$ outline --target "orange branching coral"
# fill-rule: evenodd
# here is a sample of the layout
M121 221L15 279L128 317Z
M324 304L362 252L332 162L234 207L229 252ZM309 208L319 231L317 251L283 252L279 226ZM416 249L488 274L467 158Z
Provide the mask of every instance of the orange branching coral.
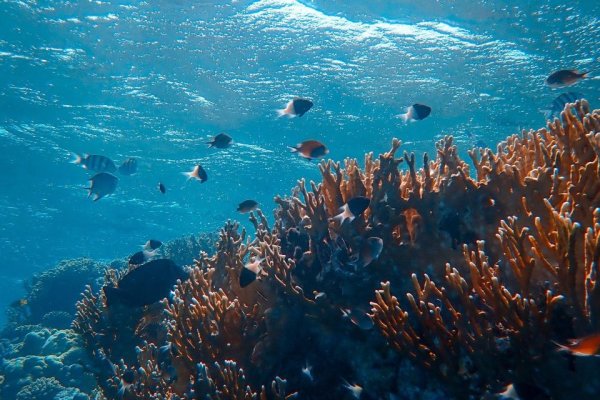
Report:
M598 278L600 198L600 156L597 137L600 124L600 111L590 112L587 102L582 101L567 106L562 115L563 123L557 120L548 124L548 128L513 136L499 146L497 155L490 151L470 152L477 174L477 180L468 177L459 159L438 154L439 166L453 171L449 181L437 186L441 195L455 178L465 183L456 187L474 197L480 192L489 195L490 205L505 215L498 223L495 239L487 231L474 252L463 246L464 261L455 268L446 263L444 287L437 285L426 275L422 286L414 273L412 279L416 296L407 293L408 309L392 294L390 282L383 283L371 305L374 321L393 347L441 373L442 377L460 385L469 371L461 363L466 357L475 364L478 378L494 386L520 373L543 381L544 369L534 367L555 358L550 339L565 341L567 337L598 331L600 307ZM498 261L492 266L486 254L489 250ZM508 357L507 351L521 353L519 359ZM438 146L438 150L452 155L447 146ZM415 178L412 165L410 174Z

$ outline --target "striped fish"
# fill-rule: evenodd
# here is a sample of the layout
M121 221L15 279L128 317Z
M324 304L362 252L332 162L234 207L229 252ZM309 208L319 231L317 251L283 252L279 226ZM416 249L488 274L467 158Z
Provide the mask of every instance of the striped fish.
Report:
M104 156L100 155L95 155L85 154L82 156L77 154L76 157L72 162L77 165L80 165L84 168L92 171L101 172L108 172L113 173L117 170L116 166L112 160Z
M546 119L552 119L555 117L560 117L560 113L564 110L565 105L569 103L573 103L584 98L583 94L575 92L566 92L555 98L552 104L550 109L546 111Z
M136 173L137 169L137 159L133 158L127 158L118 169L121 174L124 175L132 175Z

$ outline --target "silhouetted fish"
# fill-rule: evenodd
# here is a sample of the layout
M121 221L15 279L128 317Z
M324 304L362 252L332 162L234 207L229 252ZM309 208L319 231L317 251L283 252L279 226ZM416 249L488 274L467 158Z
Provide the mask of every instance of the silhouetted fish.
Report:
M259 203L253 200L246 200L244 201L238 205L237 211L241 213L247 213L254 210L258 207Z
M132 175L136 173L137 171L137 159L133 158L127 158L122 164L119 168L118 170L121 174L126 175Z
M143 249L148 251L155 250L162 246L162 242L160 240L150 239L143 245Z
M572 85L583 79L587 77L588 72L580 73L576 70L561 70L555 72L548 76L545 82L548 86L554 88L558 88Z
M229 147L232 141L231 137L225 133L220 133L214 137L212 141L208 142L210 148L211 147L220 148L220 149Z
M182 268L177 266L174 262L168 259L156 259L148 262L130 271L121 278L115 287L104 286L103 288L106 298L106 305L109 307L115 304L119 304L132 307L138 307L154 303L168 296L173 287L178 279L182 280L187 279L188 275Z
M364 267L368 266L369 264L378 259L382 251L383 247L383 239L376 237L370 237L362 243L359 258L360 265Z
M561 112L565 109L566 104L570 103L574 103L578 100L580 100L584 98L583 94L578 93L574 92L568 92L562 94L554 99L552 103L551 107L546 113L546 118L549 119L553 117L559 117Z
M527 383L523 382L514 382L516 383L509 384L503 392L499 394L499 398L503 400L551 400L551 398L546 392L546 391L534 384Z
M107 157L100 155L93 155L85 154L84 156L76 155L72 163L79 165L86 169L97 172L108 172L113 173L117 170L116 166L112 160Z
M158 185L158 190L163 194L167 193L166 192L166 188L165 185L161 182L159 182Z
M261 264L264 259L260 258L256 258L253 262L250 262L245 265L240 272L239 281L240 287L244 288L256 280L258 275L262 269Z
M314 140L308 140L298 144L294 147L290 147L291 152L297 152L301 156L308 159L322 158L330 152L325 145L318 141Z
M89 188L86 188L89 190L88 197L90 197L93 193L95 196L93 201L96 201L107 195L112 194L115 190L117 186L118 182L118 178L110 173L105 172L101 172L88 179L92 182Z
M291 117L297 116L301 117L313 106L313 102L307 99L296 97L286 105L286 109L278 110L278 114L280 117L285 115Z
M129 258L128 264L132 265L140 265L144 263L147 259L147 255L145 251L139 251L135 253Z
M358 197L351 198L345 205L340 208L340 213L332 218L333 220L343 224L346 219L349 219L351 223L355 218L359 216L369 207L370 203L370 199L366 197L360 196L356 196Z
M429 116L432 110L429 106L421 104L416 103L409 107L407 109L406 113L400 115L404 122L410 122L424 119Z
M183 172L183 174L187 176L189 181L189 179L193 179L200 180L201 183L204 183L207 179L207 174L203 167L199 164L190 172Z

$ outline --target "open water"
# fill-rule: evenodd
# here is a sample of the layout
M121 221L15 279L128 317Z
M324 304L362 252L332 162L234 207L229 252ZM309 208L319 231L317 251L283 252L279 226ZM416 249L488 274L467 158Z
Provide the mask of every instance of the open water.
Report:
M536 128L544 125L544 113L556 96L570 89L583 94L597 108L599 103L600 73L600 1L435 1L373 0L151 1L4 1L0 2L0 298L1 306L19 297L22 280L53 265L60 259L85 256L104 261L129 255L150 237L168 240L187 234L217 230L228 219L247 220L236 212L237 203L252 197L269 216L275 194L286 195L300 178L318 179L317 165L290 153L287 147L307 139L319 139L331 150L328 156L335 160L388 150L392 137L403 139L404 150L433 153L435 141L447 133L455 136L462 150L477 144L491 145L522 128ZM94 203L86 194L90 172L71 163L74 153L102 154L119 164L129 156L139 159L138 173L121 177L115 194ZM592 71L589 78L566 90L545 87L544 78L559 68ZM277 111L296 95L311 99L315 106L301 118L277 118ZM413 103L429 104L433 111L427 119L406 125L397 116ZM206 141L221 131L234 138L234 145L224 150L207 148ZM189 181L181 174L201 162L210 177L206 183ZM159 180L168 188L164 195L157 190Z

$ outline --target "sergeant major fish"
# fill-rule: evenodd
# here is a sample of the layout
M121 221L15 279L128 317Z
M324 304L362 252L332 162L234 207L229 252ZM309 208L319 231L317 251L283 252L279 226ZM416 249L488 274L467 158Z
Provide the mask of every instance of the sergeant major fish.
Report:
M75 159L71 162L86 169L97 172L107 172L114 173L117 169L115 164L112 160L107 157L100 155L96 155L84 154L83 156L79 155L75 155Z
M294 117L296 116L301 117L313 107L313 102L307 99L305 99L298 97L296 97L288 103L285 108L277 111L279 117L283 116Z
M100 172L90 178L91 184L89 188L86 188L89 190L88 197L90 197L93 193L95 196L93 200L96 201L107 195L112 194L115 190L117 186L118 182L118 178L110 173L104 172Z
M553 101L550 109L546 111L546 118L549 119L553 117L559 117L561 112L565 109L566 104L573 103L584 98L583 94L575 92L566 92L555 98Z
M123 175L132 175L136 173L137 171L137 159L133 158L130 157L125 160L118 169L119 173Z

